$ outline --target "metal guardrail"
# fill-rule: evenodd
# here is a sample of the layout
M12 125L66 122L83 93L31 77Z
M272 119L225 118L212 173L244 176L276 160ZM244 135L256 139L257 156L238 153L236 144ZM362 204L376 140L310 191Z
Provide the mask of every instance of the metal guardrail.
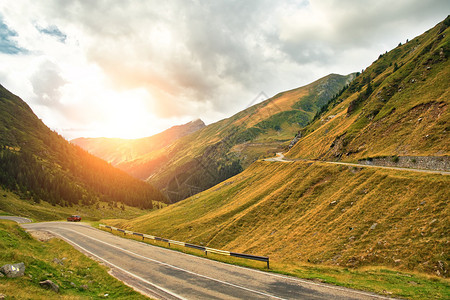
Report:
M102 224L99 224L99 227L110 229L111 231L115 230L121 232L125 235L134 235L142 237L142 241L146 238L152 240L165 242L169 245L174 244L203 251L204 251L207 256L207 252L211 253L228 256L236 257L240 258L253 260L262 261L267 263L267 267L269 270L269 257L233 252L206 247L188 243L172 240L150 235L121 229L115 227Z

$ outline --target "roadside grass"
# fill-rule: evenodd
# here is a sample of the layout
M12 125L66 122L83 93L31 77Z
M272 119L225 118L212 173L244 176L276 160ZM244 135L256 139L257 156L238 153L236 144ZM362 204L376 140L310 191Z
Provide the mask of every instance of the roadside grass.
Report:
M6 295L6 299L109 299L149 299L108 274L107 268L87 257L62 240L54 238L44 242L40 242L34 239L22 228L12 221L0 220L0 265L24 262L26 268L24 277L14 278L0 277L0 292ZM39 286L39 282L48 279L59 285L60 289L59 293L44 289Z
M148 210L143 210L135 207L125 206L124 211L119 207L113 207L104 201L90 206L78 205L71 207L64 207L57 205L54 206L46 202L42 201L38 204L30 200L21 199L14 193L6 191L0 188L0 215L11 215L27 217L35 221L45 221L64 220L69 216L74 214L82 216L82 221L95 221L104 218L118 218L129 219L134 218L149 212Z
M248 260L222 255L211 253L205 254L205 252L200 250L189 248L174 244L169 245L165 242L146 239L135 235L128 235L118 231L111 231L110 229L100 228L100 229L120 237L134 240L159 247L221 262L248 268L257 269L261 271L270 272L310 280L316 282L329 284L363 291L372 292L380 295L410 299L450 299L450 280L433 276L412 272L407 272L381 266L377 266L354 268L347 268L335 266L318 265L307 263L288 261L290 262L270 261L270 269L267 269L265 262Z

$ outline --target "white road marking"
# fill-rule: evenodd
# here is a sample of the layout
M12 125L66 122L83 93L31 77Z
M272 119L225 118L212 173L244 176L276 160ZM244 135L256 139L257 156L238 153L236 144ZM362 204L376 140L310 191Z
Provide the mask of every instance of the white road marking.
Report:
M124 269L99 256L95 254L78 244L51 230L45 229L46 230L60 237L70 243L75 245L84 251L95 257L100 260L105 262L110 265L131 276L156 288L161 290L170 295L176 298L184 300L188 300L187 299L158 285L155 284L150 282L143 278ZM78 232L72 231L76 233ZM68 229L71 231L73 230Z
M107 245L109 246L131 254L149 261L157 263L163 265L197 276L221 283L227 285L248 291L254 293L269 297L276 299L284 300L285 299L273 295L258 291L254 290L227 282L204 275L203 275L187 270L162 262L149 258L133 252L114 245L110 244L106 242L95 239L89 236L79 232L69 229L64 229L78 234L79 234L88 238Z

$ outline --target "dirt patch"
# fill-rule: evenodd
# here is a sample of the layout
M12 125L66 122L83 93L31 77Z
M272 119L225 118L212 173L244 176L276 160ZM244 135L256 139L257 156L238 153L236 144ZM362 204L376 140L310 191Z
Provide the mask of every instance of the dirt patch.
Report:
M45 231L39 231L32 230L28 231L34 238L42 242L46 242L51 239L54 238L56 238L56 236L49 232Z

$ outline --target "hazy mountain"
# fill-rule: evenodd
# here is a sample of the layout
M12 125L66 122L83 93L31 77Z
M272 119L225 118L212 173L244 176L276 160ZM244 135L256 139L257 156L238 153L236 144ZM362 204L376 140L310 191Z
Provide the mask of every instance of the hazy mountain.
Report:
M204 121L198 119L183 125L174 126L160 133L149 137L137 139L101 138L79 138L71 140L71 143L77 145L86 150L90 153L114 165L116 165L137 159L141 156L161 149L172 143L178 139L205 127Z
M0 184L5 188L20 193L24 199L33 199L36 203L42 200L55 204L65 205L82 204L91 204L99 200L110 202L122 202L129 205L147 208L152 207L152 201L166 201L165 197L156 189L150 185L134 178L110 165L104 161L71 144L43 124L35 115L27 104L0 85Z

